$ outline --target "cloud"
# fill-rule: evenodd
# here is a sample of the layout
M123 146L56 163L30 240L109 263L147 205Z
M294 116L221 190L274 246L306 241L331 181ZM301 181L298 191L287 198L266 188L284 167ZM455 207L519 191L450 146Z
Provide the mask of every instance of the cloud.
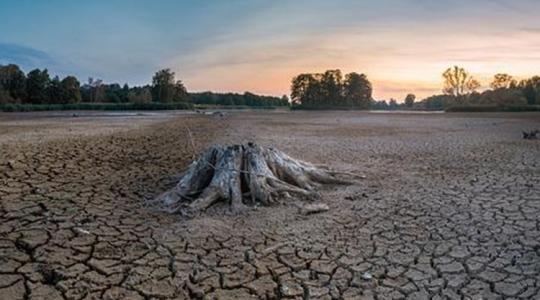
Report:
M31 70L35 68L40 68L59 69L59 63L47 53L43 51L36 49L15 44L7 43L0 43L0 64L7 64L11 63L19 65L23 69L27 71Z

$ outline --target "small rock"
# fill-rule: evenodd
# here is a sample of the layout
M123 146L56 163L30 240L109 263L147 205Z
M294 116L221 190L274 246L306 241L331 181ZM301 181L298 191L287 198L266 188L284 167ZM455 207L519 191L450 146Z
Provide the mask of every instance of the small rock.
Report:
M373 276L372 274L368 272L364 272L361 277L362 277L362 279L366 280L370 280L374 277Z
M324 212L329 210L329 206L327 204L321 203L317 203L313 204L310 204L306 205L301 208L302 214L307 215L317 213Z
M90 234L90 232L84 229L77 227L75 227L74 230L75 231L80 234Z

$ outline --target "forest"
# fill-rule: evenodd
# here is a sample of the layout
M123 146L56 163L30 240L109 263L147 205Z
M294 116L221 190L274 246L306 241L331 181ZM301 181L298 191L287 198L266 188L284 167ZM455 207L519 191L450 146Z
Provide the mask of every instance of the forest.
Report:
M119 108L125 107L140 108L161 108L165 107L180 108L187 108L192 104L229 105L265 107L284 106L289 105L287 96L282 97L262 96L247 92L243 94L229 93L214 93L210 92L196 93L189 93L183 83L175 78L175 73L168 69L159 70L154 74L151 84L140 86L128 86L128 84L106 83L99 79L89 78L86 83L82 83L74 76L67 76L61 79L57 76L51 77L47 69L34 69L25 74L21 68L13 63L5 66L0 65L0 105L12 104L33 105L48 105L52 108L60 108L64 106L70 108L102 107ZM111 104L134 104L132 105L115 105ZM171 104L166 106L161 104Z
M507 74L501 73L495 74L487 89L480 92L482 87L481 83L462 67L454 66L442 72L443 87L441 94L430 96L416 102L416 96L411 93L407 94L401 102L395 99L383 100L375 100L372 96L372 85L365 74L351 73L343 77L340 70L329 70L323 73L307 74L300 74L292 79L291 88L291 97L293 108L304 109L361 109L384 110L479 110L487 109L497 110L497 107L511 107L511 110L537 110L540 103L540 76L535 76L526 79L518 80Z
M458 66L454 66L445 70L442 74L443 84L442 93L427 97L418 102L414 102L415 98L414 94L408 94L405 98L403 102L398 104L394 98L387 101L372 101L372 109L386 109L390 110L397 109L436 110L459 111L489 111L506 110L510 111L539 110L540 100L540 76L535 76L519 80L508 74L504 73L495 74L486 88L481 91L483 84L463 68Z
M339 69L329 70L322 73L305 73L295 76L291 83L291 100L285 94L281 97L257 95L249 92L242 93L188 92L182 81L176 79L175 73L168 69L159 70L153 75L151 84L140 86L128 86L128 84L106 83L99 79L90 78L83 84L74 76L67 76L62 79L58 76L51 77L47 69L35 69L26 73L16 64L0 65L0 103L6 111L12 105L21 105L30 110L45 109L167 109L189 108L194 105L207 106L264 107L285 107L290 106L294 109L320 109L401 110L480 110L486 109L497 110L497 107L510 107L514 110L537 110L540 103L540 76L518 80L512 76L504 73L495 74L488 87L482 90L482 84L462 67L455 66L447 69L442 73L442 93L424 98L418 101L413 93L408 93L401 102L395 99L377 100L372 97L373 87L366 75L354 72L343 75Z

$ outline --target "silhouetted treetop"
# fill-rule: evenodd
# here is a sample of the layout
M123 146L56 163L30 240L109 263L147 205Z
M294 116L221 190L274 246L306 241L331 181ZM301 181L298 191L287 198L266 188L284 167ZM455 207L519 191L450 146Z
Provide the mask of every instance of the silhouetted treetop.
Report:
M291 88L291 97L293 105L302 108L350 108L367 109L370 103L372 94L372 88L371 84L367 79L366 75L352 72L346 75L344 81L341 71L337 69L335 70L328 70L324 73L304 74L300 74L292 79Z

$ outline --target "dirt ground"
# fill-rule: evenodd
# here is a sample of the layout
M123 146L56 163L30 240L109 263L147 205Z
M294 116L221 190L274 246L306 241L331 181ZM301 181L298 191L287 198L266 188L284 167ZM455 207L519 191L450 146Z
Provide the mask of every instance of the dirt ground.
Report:
M540 299L540 141L521 140L521 131L540 128L540 114L386 114L349 112L233 112L221 117L166 113L123 115L76 114L0 114L0 299L273 299L282 298L317 299ZM249 141L278 148L296 158L329 165L338 170L364 174L368 177L351 186L333 186L323 189L321 200L331 206L328 212L303 216L293 201L274 207L255 207L240 215L224 215L212 209L205 215L189 220L145 209L143 202L172 186L195 153L214 143L229 144ZM193 135L194 150L188 134Z

